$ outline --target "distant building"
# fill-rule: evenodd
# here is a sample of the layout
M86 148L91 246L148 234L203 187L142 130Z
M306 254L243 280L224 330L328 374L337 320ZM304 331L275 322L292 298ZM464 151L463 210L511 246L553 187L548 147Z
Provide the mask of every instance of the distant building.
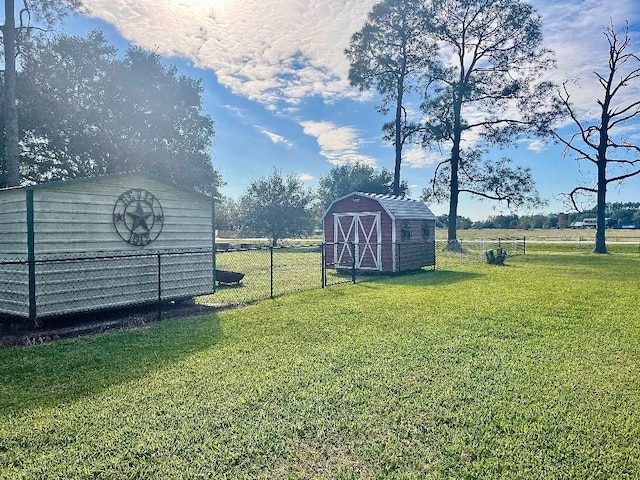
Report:
M597 228L597 218L585 218L581 221L577 221L573 222L569 225L570 228L593 229ZM605 226L609 219L610 218L605 218Z

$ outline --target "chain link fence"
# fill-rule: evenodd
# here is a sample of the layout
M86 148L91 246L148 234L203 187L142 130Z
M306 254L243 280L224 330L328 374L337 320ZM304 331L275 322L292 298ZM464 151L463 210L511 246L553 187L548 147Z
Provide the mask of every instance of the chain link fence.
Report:
M357 243L300 245L285 247L219 244L215 250L152 252L95 256L65 256L38 258L30 262L26 259L8 259L0 262L0 315L34 319L84 312L89 312L144 304L157 305L160 316L164 304L198 297L196 303L219 307L242 305L285 294L364 280L422 269L451 269L470 262L486 262L485 253L489 249L505 248L509 257L525 253L524 239L459 240L457 248L447 248L447 241L390 245Z
M527 250L532 253L562 253L582 255L586 255L593 252L595 245L595 239L593 235L591 236L580 236L576 238L541 236L533 236L526 239L527 246ZM607 237L606 242L607 252L614 254L628 254L640 256L640 242L637 237L616 236L612 238Z
M502 237L496 238L459 239L455 242L449 242L446 240L436 240L436 269L446 269L453 268L467 264L487 262L487 252L492 251L495 253L499 250L506 252L506 257L509 258L526 254L527 249L527 245L525 237Z
M322 245L302 245L283 247L220 244L216 253L216 285L215 294L198 298L199 302L215 306L227 306L240 305L289 293L319 288L323 286L321 269Z
M0 315L28 318L33 321L42 318L145 304L156 304L160 306L166 302L187 299L214 291L213 270L215 260L212 250L195 250L191 251L174 251L82 256L65 255L41 257L32 260L24 259L13 259L0 261L0 281L4 287L0 291Z

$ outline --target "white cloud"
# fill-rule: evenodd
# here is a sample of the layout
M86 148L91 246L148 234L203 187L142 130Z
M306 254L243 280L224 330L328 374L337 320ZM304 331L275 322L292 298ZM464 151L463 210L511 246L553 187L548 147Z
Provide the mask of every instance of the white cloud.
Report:
M256 126L260 132L266 136L275 144L282 144L289 148L293 146L293 143L282 136L268 130L262 127Z
M126 39L164 55L184 57L200 67L214 71L221 83L237 93L267 105L274 105L281 101L294 105L307 96L316 95L329 99L339 96L361 95L347 85L348 62L343 52L352 34L361 27L370 9L378 0L345 1L337 0L178 0L82 0L91 14L116 26ZM627 20L632 27L640 21L640 13L635 0L617 0L613 2L598 0L532 0L542 17L546 44L557 53L559 68L553 75L556 80L563 80L567 76L580 77L585 84L576 94L577 102L593 104L594 70L606 66L607 44L601 30L611 19L616 27L622 27ZM635 52L640 41L636 32L634 40Z
M91 14L115 25L126 39L165 56L185 58L202 68L215 72L219 82L235 93L258 102L270 110L279 112L298 107L305 98L317 96L328 102L344 97L371 99L371 94L363 94L347 84L348 62L343 52L352 34L360 28L372 6L379 0L150 0L82 0ZM558 69L549 74L549 78L559 83L568 78L579 78L581 83L570 92L582 116L595 115L601 90L593 71L606 72L608 47L602 29L611 20L618 30L627 20L633 28L631 51L640 52L640 36L635 26L640 23L640 11L637 7L637 0L617 0L613 2L598 0L530 0L542 16L546 45L557 53ZM640 85L625 91L623 100L640 97Z
M431 152L417 147L406 149L403 150L403 163L413 168L426 168L442 160L443 156L439 153L435 152Z
M359 96L359 92L349 87L347 79L348 63L343 52L352 34L361 27L368 12L378 0L360 0L354 3L341 0L272 0L140 0L83 0L91 14L117 26L122 35L129 40L166 56L177 56L189 59L197 66L214 71L220 83L239 94L267 105L275 105L281 102L294 105L306 97L315 95L329 99L336 96Z
M544 0L534 2L542 15L545 44L556 53L558 68L550 74L550 78L559 84L568 79L578 79L580 83L569 87L573 102L584 115L594 116L598 107L597 99L602 96L603 91L594 72L598 72L606 76L608 69L609 46L604 34L604 28L612 22L615 30L622 36L626 21L633 28L640 20L640 11L635 0L618 0L614 2L603 2L599 0L588 0L559 2ZM640 97L640 85L636 82L635 87L621 92L621 101ZM629 51L640 51L640 37L637 32L631 32L632 43Z
M365 155L359 154L358 149L363 143L358 134L357 130L352 127L344 126L339 126L327 121L306 121L301 123L305 134L316 138L320 149L320 154L327 158L330 163L336 165L343 165L359 163L372 166L376 165L375 159Z
M537 152L541 152L547 150L548 146L548 143L543 140L537 139L526 139L522 142L526 144L526 148L531 151Z
M316 179L316 177L308 173L300 173L298 176L299 180L303 182L308 182L312 181Z

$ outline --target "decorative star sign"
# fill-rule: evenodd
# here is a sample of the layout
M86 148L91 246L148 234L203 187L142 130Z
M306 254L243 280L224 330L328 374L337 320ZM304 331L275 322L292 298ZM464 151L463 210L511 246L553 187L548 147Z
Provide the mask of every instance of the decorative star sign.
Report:
M132 220L132 224L129 231L136 233L148 233L150 229L148 225L147 221L150 217L154 217L154 211L145 211L140 200L138 200L134 211L129 211L127 208L126 215Z
M124 241L134 246L144 246L155 240L159 235L162 229L164 222L164 213L159 201L153 194L146 190L142 189L131 189L122 194L116 201L113 212L113 223L117 233Z

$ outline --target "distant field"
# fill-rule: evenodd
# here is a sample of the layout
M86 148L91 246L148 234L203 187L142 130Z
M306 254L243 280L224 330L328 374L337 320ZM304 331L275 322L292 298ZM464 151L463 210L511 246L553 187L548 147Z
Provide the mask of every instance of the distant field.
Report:
M516 237L525 237L532 240L569 241L582 239L589 240L595 239L595 230L583 229L534 229L530 230L508 229L464 229L457 232L459 239L470 239ZM640 242L640 229L630 230L624 229L606 229L606 238L612 241L619 241ZM217 242L223 242L235 244L244 243L260 244L265 245L269 244L269 240L262 238L235 239L225 238L217 238ZM299 244L306 245L323 243L321 235L302 239L287 239L280 243L287 245L295 245ZM437 228L436 233L437 240L447 240L447 229Z
M534 229L530 230L508 229L464 229L457 232L458 238L465 239L513 237L525 237L532 240L547 240L552 241L575 240L581 239L591 240L595 240L595 230L585 229ZM614 241L640 241L640 229L631 230L615 229L606 229L606 239ZM436 229L436 238L440 240L446 240L447 236L447 229Z

